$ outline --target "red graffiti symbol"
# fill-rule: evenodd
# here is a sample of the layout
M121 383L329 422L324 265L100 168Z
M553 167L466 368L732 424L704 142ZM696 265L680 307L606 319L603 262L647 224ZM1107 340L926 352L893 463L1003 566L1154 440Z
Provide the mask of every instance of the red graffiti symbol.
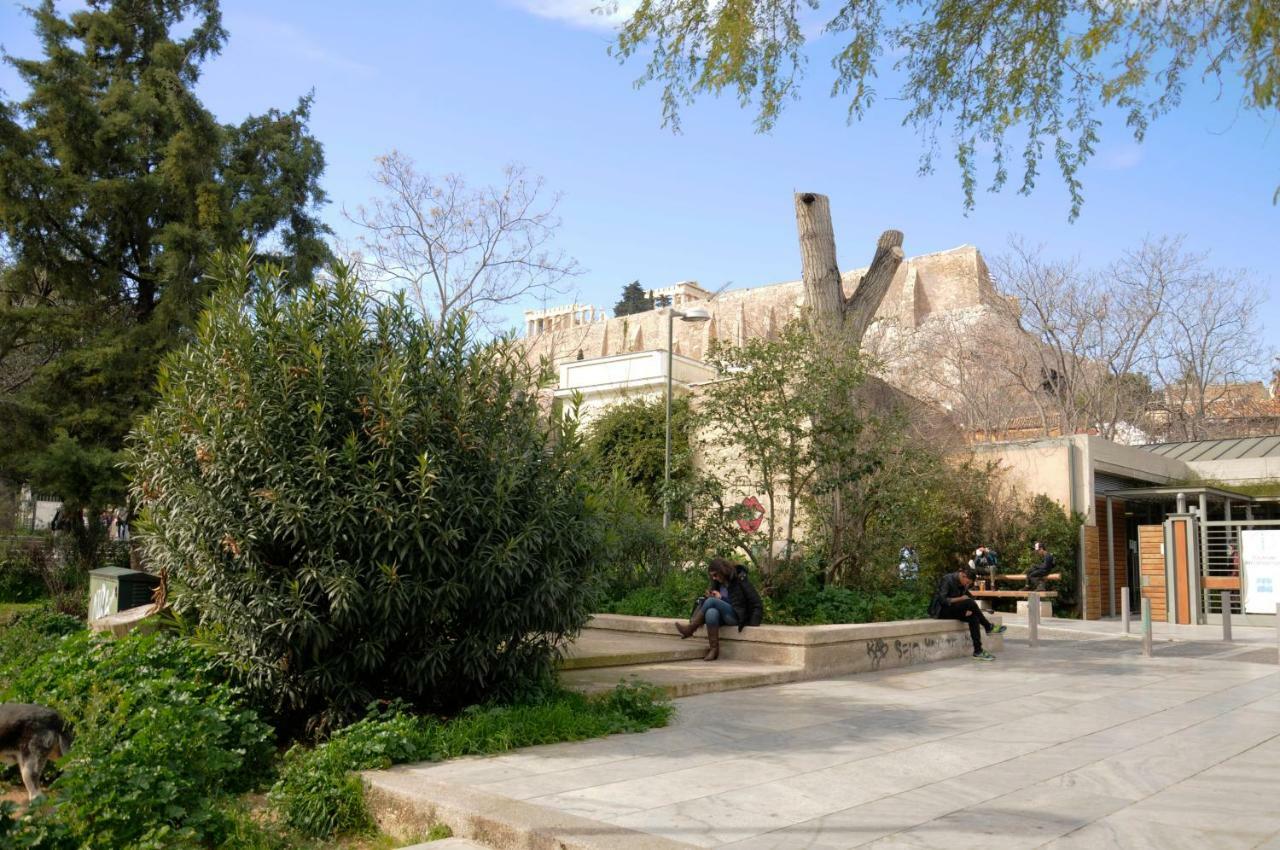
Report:
M765 513L765 509L758 499L754 495L743 500L742 505L752 512L752 517L739 519L738 518L737 522L742 531L750 533L758 531L761 525Z

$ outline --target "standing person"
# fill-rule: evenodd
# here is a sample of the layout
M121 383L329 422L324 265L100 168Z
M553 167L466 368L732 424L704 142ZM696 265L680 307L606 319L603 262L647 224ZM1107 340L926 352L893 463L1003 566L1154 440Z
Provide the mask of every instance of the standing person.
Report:
M1034 552L1041 560L1027 574L1027 582L1026 589L1042 591L1045 589L1045 578L1054 571L1055 562L1052 554L1044 543L1037 541L1034 545Z
M992 661L995 657L982 648L981 629L990 634L1003 634L1007 629L1003 624L996 627L987 619L970 593L969 588L975 577L970 570L962 570L944 575L929 609L930 616L936 619L952 619L966 622L969 628L973 649L973 659L983 661Z
M763 607L759 594L748 579L745 565L735 565L723 558L714 558L709 564L709 576L712 583L704 600L688 623L675 623L682 639L691 637L705 622L710 650L704 657L704 661L716 661L719 655L719 630L721 625L736 626L740 632L746 625L759 626L763 617Z
M904 581L912 582L918 579L920 566L918 557L913 544L909 544L900 551L899 571L900 579Z

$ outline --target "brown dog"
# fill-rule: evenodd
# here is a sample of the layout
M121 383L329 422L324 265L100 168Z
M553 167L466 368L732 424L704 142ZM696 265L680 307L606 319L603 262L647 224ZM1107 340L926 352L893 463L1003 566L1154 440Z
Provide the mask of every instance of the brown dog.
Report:
M30 801L41 794L39 782L42 771L50 758L63 756L72 745L73 738L63 718L54 710L36 704L6 703L0 705L0 761L18 765Z

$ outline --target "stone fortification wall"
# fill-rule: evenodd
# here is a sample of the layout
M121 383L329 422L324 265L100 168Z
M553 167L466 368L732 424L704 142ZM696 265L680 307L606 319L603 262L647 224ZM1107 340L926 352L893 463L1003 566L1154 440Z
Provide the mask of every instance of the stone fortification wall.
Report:
M900 268L878 312L878 324L885 327L879 334L912 332L929 324L933 318L963 311L978 312L980 322L999 312L1003 297L996 292L980 252L974 246L962 246L951 250L909 258ZM526 346L531 358L548 357L555 364L580 358L592 358L653 349L665 349L667 342L667 315L663 308L623 317L602 317L602 312L588 306L572 305L572 310L561 313L555 322L536 323L542 314L530 320ZM804 304L804 290L800 280L747 289L727 291L705 301L690 297L680 307L701 306L711 312L711 321L699 323L675 322L673 345L676 353L701 360L713 338L737 343L753 337L769 335L796 315ZM857 269L842 274L847 294L851 293L865 269Z

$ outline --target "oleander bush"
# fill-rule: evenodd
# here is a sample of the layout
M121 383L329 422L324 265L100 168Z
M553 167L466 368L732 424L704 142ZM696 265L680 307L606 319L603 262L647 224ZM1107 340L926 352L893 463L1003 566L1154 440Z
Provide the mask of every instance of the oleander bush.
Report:
M144 508L141 537L152 568L169 574L173 606L192 622L263 708L285 722L322 732L355 719L373 701L403 699L419 709L447 712L481 701L508 698L552 671L558 644L581 628L589 614L599 533L579 468L580 444L571 422L540 407L537 374L512 339L487 340L460 315L432 321L416 314L401 296L380 302L341 264L326 279L289 284L279 267L256 264L247 251L217 259L221 287L200 319L190 345L169 357L160 369L157 405L133 433L130 457L133 496Z

